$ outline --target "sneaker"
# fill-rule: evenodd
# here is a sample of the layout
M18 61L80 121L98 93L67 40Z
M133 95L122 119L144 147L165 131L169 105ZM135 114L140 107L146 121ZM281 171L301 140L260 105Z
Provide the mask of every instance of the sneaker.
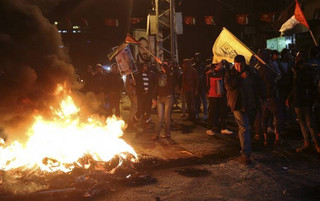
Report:
M296 150L296 152L301 152L307 149L308 149L309 145L309 143L308 142L304 142L304 145L300 147L299 146Z
M316 144L315 146L317 153L320 153L320 146Z
M250 165L251 163L250 157L245 155L244 155L240 157L240 162L244 164L245 165Z
M261 140L261 136L259 134L255 134L257 135L254 135L254 140L259 141Z
M211 130L207 130L206 133L207 135L214 136L215 134L216 133Z
M267 128L267 133L275 133L275 132L274 128L270 127Z
M233 132L227 129L222 129L221 131L221 135L222 134L230 135L234 133Z
M155 140L159 140L159 136L158 135L154 135L151 139L157 141Z
M208 118L208 117L205 113L203 116L203 120L207 120Z

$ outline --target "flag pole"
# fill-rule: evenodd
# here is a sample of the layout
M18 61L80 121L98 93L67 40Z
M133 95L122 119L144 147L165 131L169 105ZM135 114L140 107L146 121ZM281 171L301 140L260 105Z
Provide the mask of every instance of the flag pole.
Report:
M316 46L318 46L317 42L314 36L312 31L310 29L309 32L312 38L315 45Z
M133 81L135 82L135 79L133 73L130 73Z
M138 43L139 47L140 47L147 52L160 64L162 64L162 61L149 50L143 46L139 44Z

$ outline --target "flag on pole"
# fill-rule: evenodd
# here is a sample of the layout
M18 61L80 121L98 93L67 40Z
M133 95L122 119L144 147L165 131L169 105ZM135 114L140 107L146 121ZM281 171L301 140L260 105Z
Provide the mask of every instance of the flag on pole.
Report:
M134 44L141 45L140 41L139 43L133 36L131 36L128 32L127 35L125 39L125 42L129 44Z
M214 44L212 49L213 53L213 59L212 63L217 63L223 60L227 60L228 62L233 63L234 61L235 56L239 55L243 55L246 59L246 63L249 64L249 62L252 56L255 55L252 51L235 36L228 30L224 27L223 28L223 29L217 38Z
M299 4L298 0L296 0L290 4L285 10L283 10L275 24L275 28L281 32L281 36L282 35L286 34L286 32L290 31L294 33L305 32L309 31L311 29L310 28L307 22Z

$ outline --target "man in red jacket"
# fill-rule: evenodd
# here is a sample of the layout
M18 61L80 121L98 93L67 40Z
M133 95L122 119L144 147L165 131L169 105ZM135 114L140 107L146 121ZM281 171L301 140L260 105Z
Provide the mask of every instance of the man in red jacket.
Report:
M226 91L224 85L224 80L225 70L221 61L220 63L211 64L211 69L207 73L207 93L209 101L209 115L206 134L211 135L215 135L215 131L220 128L221 134L232 134L233 132L227 129L226 130L225 120L227 116L227 108Z

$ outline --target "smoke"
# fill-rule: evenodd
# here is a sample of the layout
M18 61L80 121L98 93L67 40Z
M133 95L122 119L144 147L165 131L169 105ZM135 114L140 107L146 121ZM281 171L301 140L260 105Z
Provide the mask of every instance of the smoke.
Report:
M54 94L58 83L66 83L67 86L71 87L75 85L75 75L73 66L69 62L69 57L65 53L61 47L62 41L57 29L42 15L42 12L38 6L33 4L34 0L27 1L23 0L1 0L0 3L0 98L0 128L3 127L7 131L13 128L23 129L33 120L32 117L35 113L41 113L48 110L48 106L56 101ZM60 1L46 1L52 6L56 6Z

